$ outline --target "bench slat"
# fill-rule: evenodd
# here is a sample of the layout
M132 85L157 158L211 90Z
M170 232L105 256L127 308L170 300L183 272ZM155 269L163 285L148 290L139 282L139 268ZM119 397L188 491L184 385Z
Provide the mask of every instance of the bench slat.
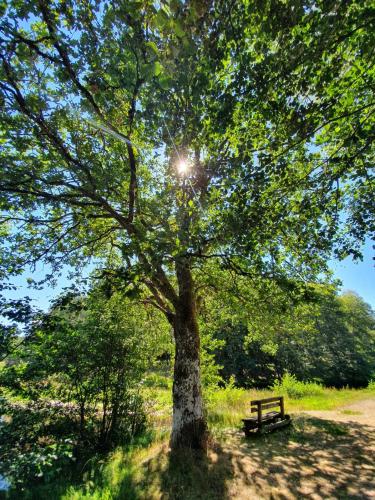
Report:
M263 405L261 405L261 409L264 410L270 408L277 407L281 407L280 402L273 402L275 403L270 403ZM256 406L251 408L251 413L254 413L258 411L258 406Z
M276 416L280 415L280 412L270 412L262 416L262 421L274 418ZM250 418L242 419L243 422L257 422L258 420L257 418L253 417L248 417Z
M277 416L281 414L278 412L270 412L264 415L262 415L262 421L272 419Z
M273 402L275 403L270 403L262 405L262 410L265 409L276 407L279 407L280 406L280 402Z
M276 429L279 428L287 426L291 424L291 420L290 417L278 422L269 424L268 429L268 431L271 431Z
M275 397L258 400L255 400L251 401L251 405L256 405L260 404L273 402L276 401L280 401L282 397L282 396L280 397Z

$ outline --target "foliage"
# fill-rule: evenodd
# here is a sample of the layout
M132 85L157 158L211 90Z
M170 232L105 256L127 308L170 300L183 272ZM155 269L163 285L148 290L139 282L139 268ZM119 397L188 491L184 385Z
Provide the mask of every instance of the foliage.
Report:
M284 337L284 341L280 342L280 356L286 370L290 369L299 379L306 380L312 379L322 381L325 385L340 387L348 385L354 387L365 387L370 379L375 361L375 329L374 314L369 305L354 293L346 293L338 297L327 290L323 290L318 304L307 313L312 326L310 330L302 328L293 335L293 331ZM304 314L299 307L295 313Z
M170 316L176 306L176 264L184 262L190 267L206 258L216 259L233 271L252 273L272 279L290 279L298 275L316 278L325 268L324 261L334 247L339 254L359 256L358 246L371 226L370 158L373 152L373 104L369 90L374 78L371 49L374 35L371 22L372 2L311 5L310 1L284 4L237 2L194 3L177 1L170 5L145 2L72 4L68 9L57 2L30 2L25 6L11 0L6 6L0 28L2 55L2 108L1 197L5 245L2 260L4 277L20 272L24 266L42 260L57 269L69 262L79 267L94 254L117 276L118 282L133 292L140 286L148 288L154 304ZM179 178L174 166L179 155L192 164L188 180Z
M253 283L248 283L241 291L241 309L233 307L233 299L227 303L220 301L219 308L210 306L207 312L210 321L214 330L213 337L225 343L223 347L216 350L216 362L222 366L221 374L225 380L229 380L230 376L234 376L238 385L244 387L270 387L275 379L280 380L287 371L296 376L299 381L317 380L328 386L342 387L348 385L354 387L365 387L372 376L375 359L375 329L374 314L370 307L357 295L349 291L339 297L335 288L328 285L315 287L310 297L302 295L293 297L287 292L280 293L276 290L268 290L267 302L263 303L256 298L247 303L248 297L257 293ZM213 301L218 295L213 294Z
M323 394L323 387L319 384L311 382L302 382L297 380L295 376L288 373L286 373L283 377L281 381L276 381L273 386L273 391L280 394L287 395L293 399L300 399L306 396L314 396L318 395Z
M1 428L0 443L4 455L3 472L14 482L24 483L32 480L52 480L53 474L58 474L72 456L83 458L96 451L105 451L120 443L129 442L145 430L146 418L141 391L141 382L147 366L164 350L163 333L163 319L158 321L158 315L134 304L119 293L104 297L102 291L95 289L87 296L62 296L50 311L36 324L27 342L20 345L0 370L0 382L10 393L1 410L6 420ZM13 401L13 395L24 397L19 401ZM148 328L148 335L144 335L144 328Z
M202 385L206 396L208 396L209 391L215 391L218 385L222 382L222 378L220 374L220 365L217 364L215 357L215 350L219 348L223 344L218 340L216 339L206 331L202 324L201 333L201 369Z
M212 429L219 427L230 427L228 426L238 427L239 423L245 407L249 405L249 394L242 388L235 387L233 379L231 379L224 387L211 392L207 402L208 412L208 422Z
M47 280L55 282L62 267L70 264L79 271L91 258L100 265L97 277L110 276L114 285L128 295L139 296L163 313L175 330L177 371L174 387L191 387L191 394L179 393L179 405L195 397L198 420L202 413L199 373L191 373L199 361L199 333L195 316L197 298L192 275L208 259L233 273L265 280L265 290L275 283L294 287L297 282L318 281L326 271L330 255L361 257L360 248L368 232L373 231L371 170L374 150L373 52L374 40L374 8L371 0L339 2L285 1L142 1L112 2L92 0L77 2L11 0L1 5L0 38L0 103L1 107L0 198L2 244L0 275L4 282L39 262L47 263ZM96 385L89 376L75 394L83 407L85 397ZM188 164L188 172L177 171L181 159ZM185 384L185 379L195 375L195 384Z
M170 377L165 376L157 373L149 373L143 382L144 386L154 388L152 387L167 389L171 389L172 382Z
M28 297L17 299L7 299L2 295L0 293L0 317L2 321L0 324L0 361L6 357L18 344L26 340L39 313L31 305L31 299ZM0 284L0 290L7 290L12 287Z
M22 402L12 403L3 399L0 406L0 410L4 420L0 428L0 450L2 458L0 469L0 473L4 474L15 488L22 487L26 484L35 483L43 481L47 482L56 480L64 469L74 462L74 426L71 421L74 414L74 405L65 405L61 403L40 400L35 402Z

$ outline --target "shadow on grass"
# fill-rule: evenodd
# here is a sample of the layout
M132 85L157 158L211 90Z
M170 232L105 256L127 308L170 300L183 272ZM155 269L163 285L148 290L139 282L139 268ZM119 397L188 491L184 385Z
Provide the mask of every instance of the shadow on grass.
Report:
M177 499L192 500L210 500L228 498L227 482L233 477L234 472L231 453L225 451L218 443L211 446L208 456L192 450L188 450L172 453L165 447L155 456L145 464L145 475L142 484L138 485L140 493L138 498L147 499L161 498L171 500ZM126 498L125 491L121 491L117 499Z
M190 451L171 455L166 444L156 444L132 456L124 454L114 455L108 463L86 480L86 484L70 489L66 485L64 499L135 499L195 500L248 499L298 499L302 498L321 499L369 499L375 497L375 429L358 423L338 423L333 421L302 415L294 418L292 426L267 435L245 439L239 431L229 431L222 433L219 444L212 445L207 457ZM49 495L27 496L27 498L62 498L51 491Z

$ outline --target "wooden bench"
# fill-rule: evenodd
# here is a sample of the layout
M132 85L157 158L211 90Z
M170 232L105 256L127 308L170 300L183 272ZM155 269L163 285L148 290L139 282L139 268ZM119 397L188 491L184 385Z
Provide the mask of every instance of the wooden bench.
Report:
M290 416L285 414L284 407L284 398L282 396L278 397L269 398L251 401L251 413L256 413L258 416L242 419L244 425L243 430L246 436L250 436L253 433L260 433L263 431L270 431L291 424ZM268 410L276 407L280 408L276 411L268 411L264 414L264 410Z

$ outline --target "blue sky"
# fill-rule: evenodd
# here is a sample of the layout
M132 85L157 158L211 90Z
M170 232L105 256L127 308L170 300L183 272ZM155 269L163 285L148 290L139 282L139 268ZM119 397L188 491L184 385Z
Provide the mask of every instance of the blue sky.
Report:
M374 251L372 242L369 239L363 249L363 262L354 263L350 257L341 262L332 260L330 264L336 278L340 279L343 283L341 290L351 290L356 292L368 303L375 309L375 270ZM68 278L68 270L64 271L58 280L58 284L55 288L47 287L42 290L35 290L28 288L26 280L29 276L37 280L42 278L48 269L40 265L34 273L27 272L11 281L17 286L17 290L11 292L7 292L6 296L10 298L19 298L25 296L31 297L35 306L40 309L47 310L51 299L57 296L63 291L64 287L68 287L71 283Z
M336 276L338 278L343 282L342 290L352 290L356 292L365 299L365 301L371 305L374 310L375 308L375 258L374 243L369 239L363 249L363 262L354 263L349 257L343 261L331 261L330 265Z

